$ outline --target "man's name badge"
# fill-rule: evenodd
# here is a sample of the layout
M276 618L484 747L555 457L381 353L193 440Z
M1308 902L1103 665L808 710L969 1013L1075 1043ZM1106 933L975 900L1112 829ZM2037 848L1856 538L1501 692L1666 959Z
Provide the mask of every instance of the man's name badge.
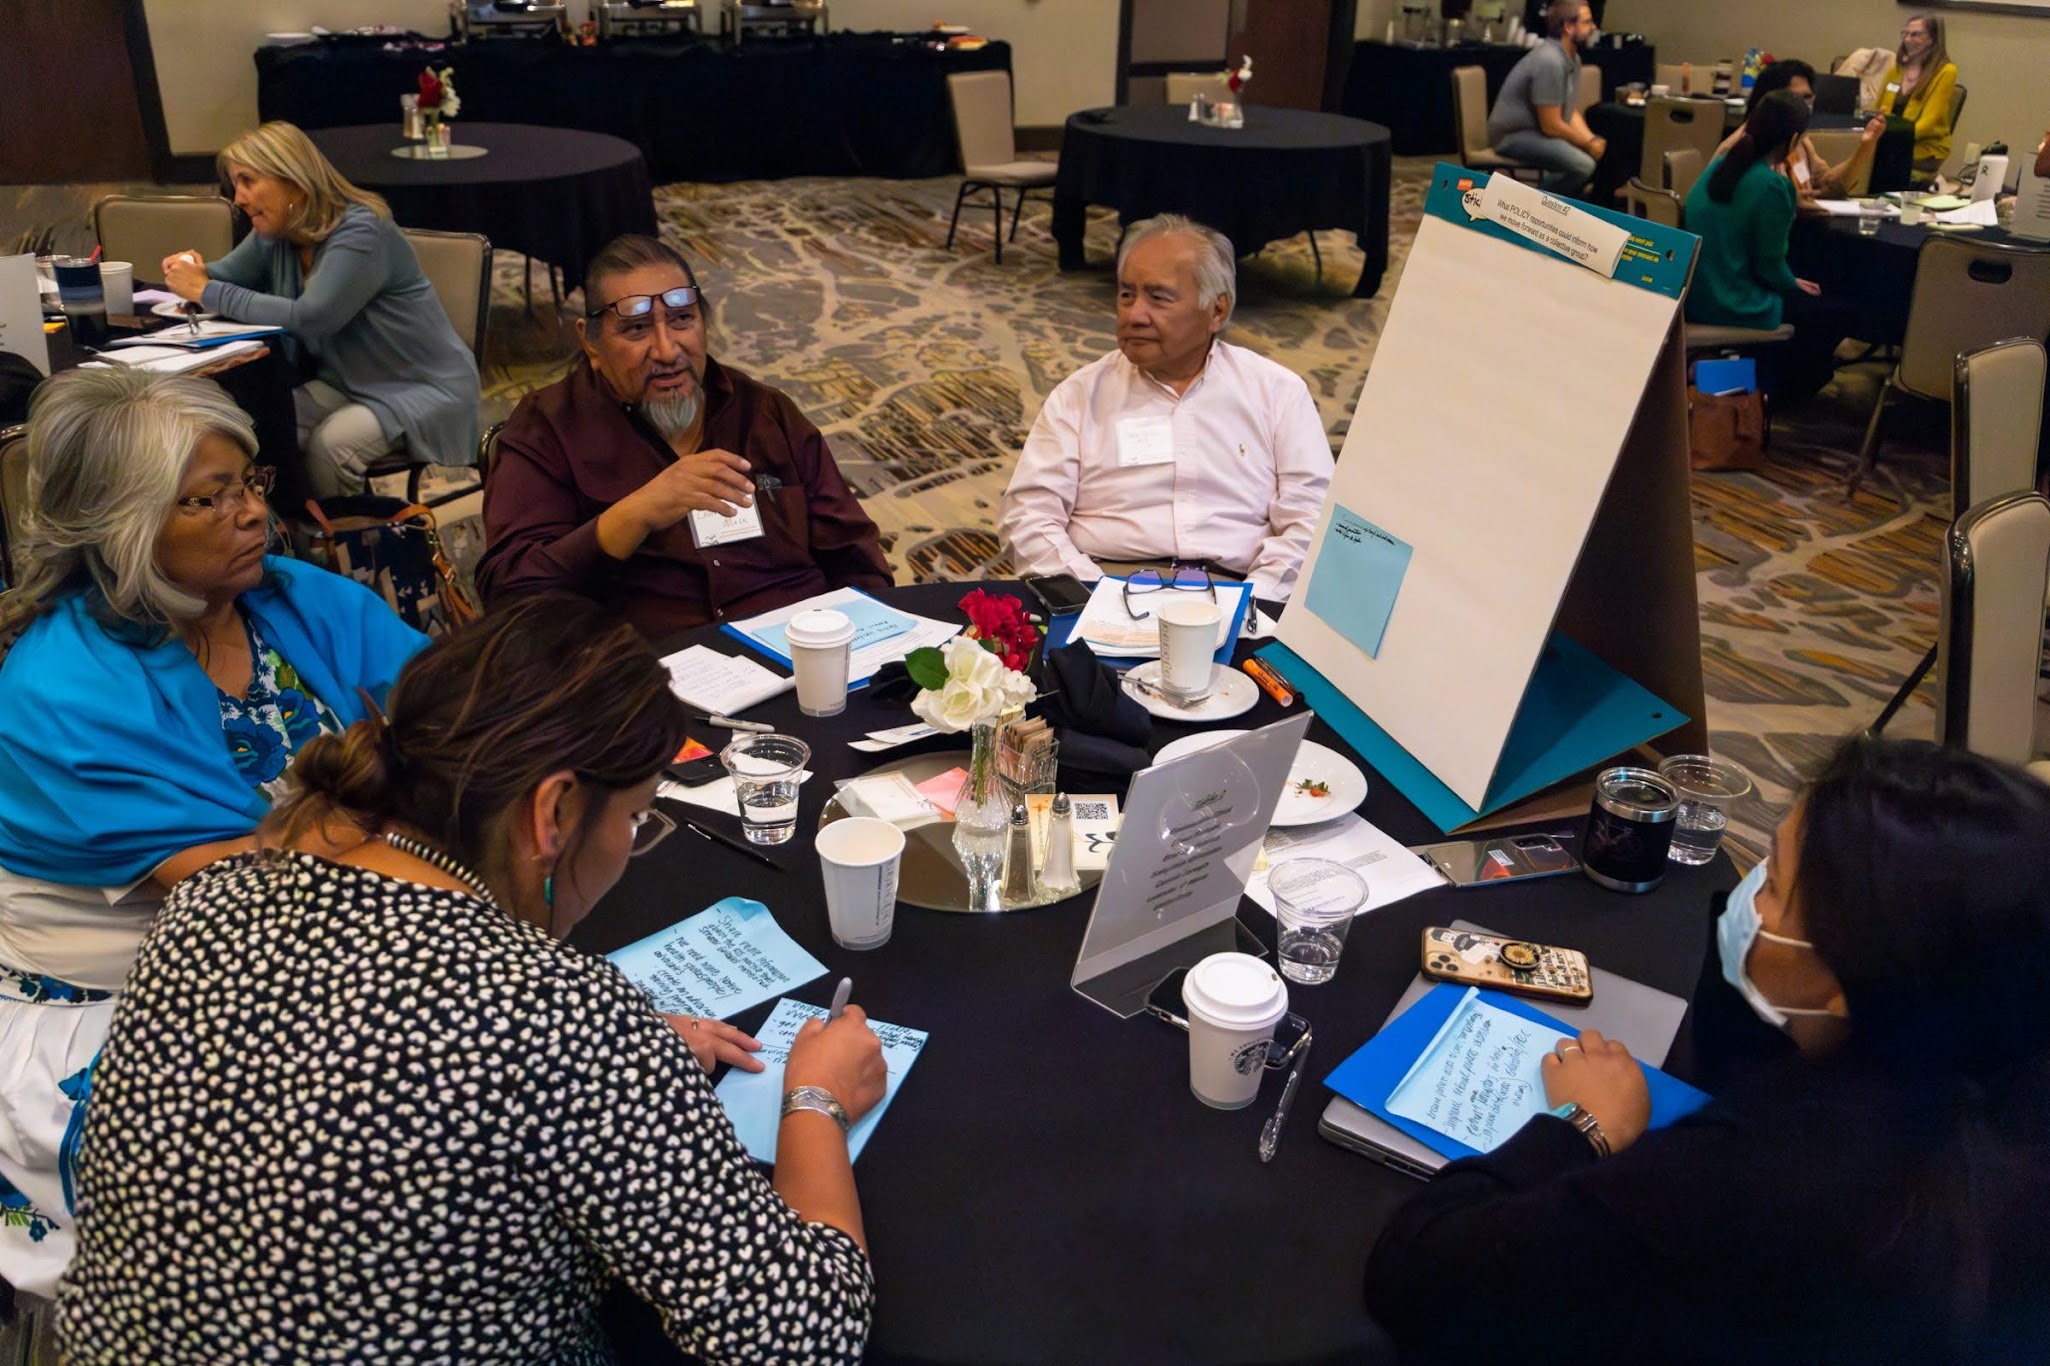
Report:
M694 542L698 548L703 549L759 537L764 534L758 505L750 505L740 509L732 516L722 516L713 512L693 510L688 514Z
M1117 422L1118 465L1127 468L1172 463L1175 453L1175 436L1172 420L1164 416L1123 418Z

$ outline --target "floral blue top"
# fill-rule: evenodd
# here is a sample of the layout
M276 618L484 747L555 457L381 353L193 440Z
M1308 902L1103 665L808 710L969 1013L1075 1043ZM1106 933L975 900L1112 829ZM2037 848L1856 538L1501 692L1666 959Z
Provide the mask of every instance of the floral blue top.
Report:
M337 717L304 683L295 669L260 635L253 620L244 615L253 664L252 678L246 698L217 689L222 729L238 772L273 803L284 796L287 784L284 774L293 756L310 740L323 733L339 733L343 728Z

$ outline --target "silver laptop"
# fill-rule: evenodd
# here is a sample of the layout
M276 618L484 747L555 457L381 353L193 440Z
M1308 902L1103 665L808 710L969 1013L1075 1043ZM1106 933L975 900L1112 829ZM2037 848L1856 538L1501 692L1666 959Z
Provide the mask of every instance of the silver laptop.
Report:
M1626 1044L1634 1057L1653 1067L1663 1066L1688 1005L1684 999L1598 968L1592 970L1593 996L1583 1007L1548 1001L1534 1003L1560 1021L1581 1030L1594 1029ZM1427 1180L1452 1160L1343 1096L1332 1097L1317 1126L1324 1137L1405 1174ZM1419 974L1391 1011L1384 1028L1439 984ZM1464 921L1453 921L1454 928L1485 934L1501 933Z

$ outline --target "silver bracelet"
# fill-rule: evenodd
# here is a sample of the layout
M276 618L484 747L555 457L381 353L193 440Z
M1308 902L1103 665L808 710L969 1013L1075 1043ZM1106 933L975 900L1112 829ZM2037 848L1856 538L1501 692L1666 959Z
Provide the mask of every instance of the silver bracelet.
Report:
M827 1115L835 1121L844 1135L850 1127L850 1120L844 1108L836 1098L824 1088L806 1085L792 1088L784 1094L779 1117L786 1117L798 1111L809 1110Z

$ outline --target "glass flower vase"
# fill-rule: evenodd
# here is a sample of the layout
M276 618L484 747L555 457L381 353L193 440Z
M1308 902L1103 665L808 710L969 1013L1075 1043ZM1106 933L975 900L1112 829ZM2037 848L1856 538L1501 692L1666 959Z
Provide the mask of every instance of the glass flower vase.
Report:
M1007 820L997 761L998 722L976 723L972 728L972 748L967 780L957 803L953 841L967 878L971 911L994 912L1003 910L1001 887Z

